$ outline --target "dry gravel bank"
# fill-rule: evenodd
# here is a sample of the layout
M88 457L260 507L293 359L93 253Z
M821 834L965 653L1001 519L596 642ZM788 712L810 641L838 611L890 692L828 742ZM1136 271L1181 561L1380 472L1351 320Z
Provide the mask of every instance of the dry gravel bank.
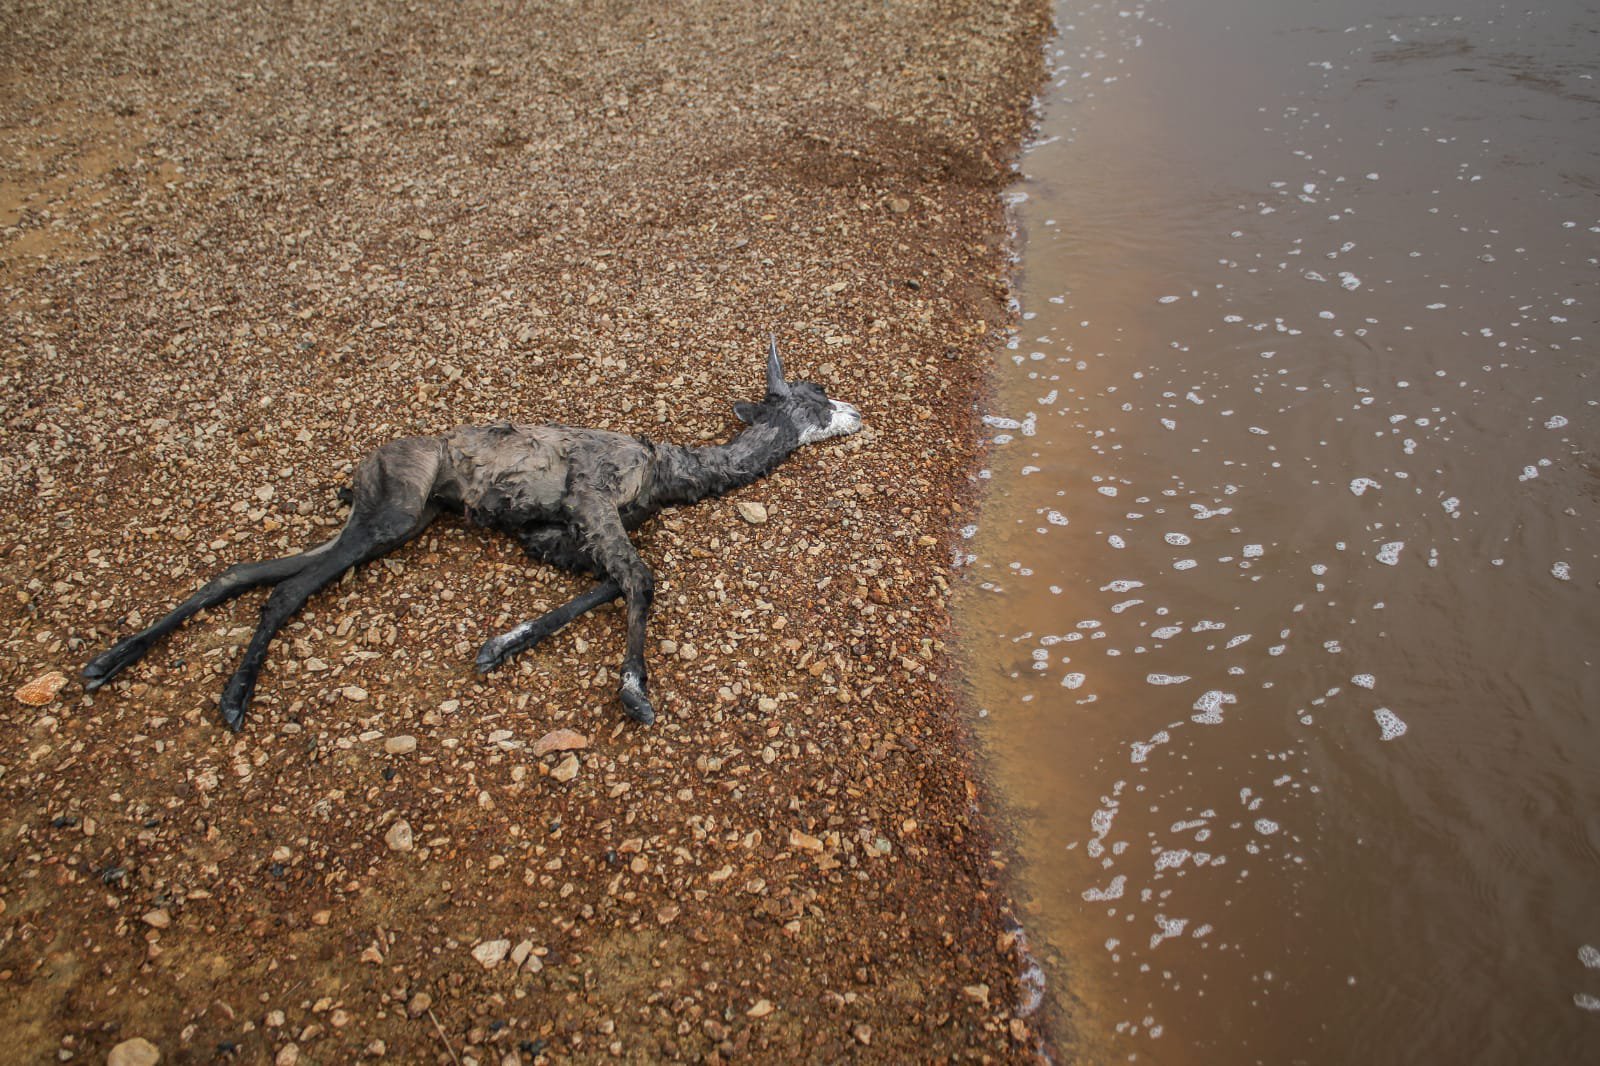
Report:
M1040 1038L1015 1012L1018 967L963 734L943 675L948 541L974 451L971 403L1004 309L999 190L1024 127L1048 16L1042 1L642 5L154 4L7 4L0 26L0 685L0 1020L10 1059L100 1061L122 1040L149 1037L169 1061L356 1061L518 1062L536 1058L910 1060L1029 1057ZM636 538L660 579L650 655L659 726L626 725L614 697L623 619L604 609L488 679L470 670L480 640L575 593L580 582L524 561L513 544L452 520L314 599L275 645L244 733L221 729L214 704L260 606L259 592L194 621L92 698L74 681L42 709L10 698L28 678L81 663L226 564L315 544L343 520L335 495L354 460L385 439L500 418L571 421L688 443L727 439L732 401L758 394L766 330L778 332L790 366L863 408L870 431L807 451L736 497L665 515ZM534 742L559 727L585 735L584 750L534 755ZM741 519L739 500L765 504L764 524Z

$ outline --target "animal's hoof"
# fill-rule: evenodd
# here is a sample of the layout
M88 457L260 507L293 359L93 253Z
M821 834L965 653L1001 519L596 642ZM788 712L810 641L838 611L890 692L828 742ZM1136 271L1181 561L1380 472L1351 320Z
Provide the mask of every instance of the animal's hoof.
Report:
M111 680L128 663L119 653L120 645L97 657L86 665L81 673L86 691L92 692Z
M485 674L497 668L504 660L504 655L499 649L497 639L491 639L482 646L475 660L475 667L478 673Z
M224 724L235 733L241 731L250 697L247 686L236 676L229 684L222 697L220 704L220 714Z
M630 718L642 725L652 725L656 718L654 708L640 685L636 681L629 683L632 679L627 679L618 692L625 711Z

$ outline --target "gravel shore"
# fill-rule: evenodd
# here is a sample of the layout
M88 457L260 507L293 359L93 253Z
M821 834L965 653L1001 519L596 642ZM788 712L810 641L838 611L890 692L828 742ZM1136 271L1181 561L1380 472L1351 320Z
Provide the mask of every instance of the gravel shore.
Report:
M976 450L973 403L1006 313L1000 201L1040 72L1049 5L1037 0L972 3L217 4L106 2L7 5L0 26L0 678L0 1025L11 1061L149 1061L141 1037L168 1061L517 1063L539 1060L1024 1060L1040 1053L1000 870L946 664L947 562ZM693 445L731 437L733 401L759 398L766 332L776 332L790 369L862 408L867 431L800 451L773 476L728 498L665 514L634 538L659 578L648 660L660 723L638 729L615 702L624 617L607 607L487 678L471 670L481 640L572 596L585 582L527 561L512 542L451 519L314 598L276 643L242 734L221 727L215 702L259 613L260 592L196 619L92 697L74 679L89 657L164 611L222 566L312 546L344 521L337 493L358 458L385 440L500 419L573 422ZM36 707L11 694L51 670L73 679Z

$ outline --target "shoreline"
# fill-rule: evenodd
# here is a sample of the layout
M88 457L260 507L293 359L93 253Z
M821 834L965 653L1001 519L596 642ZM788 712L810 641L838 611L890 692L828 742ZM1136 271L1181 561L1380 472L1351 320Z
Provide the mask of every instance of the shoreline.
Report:
M0 109L0 281L6 444L0 451L0 574L17 591L0 605L7 726L0 751L0 1017L24 1048L97 1060L126 1038L147 1037L172 1061L205 1060L230 1044L244 1061L633 1059L1031 1057L1053 1048L1015 1008L1021 967L973 734L950 680L948 555L979 448L975 422L995 339L1007 323L1004 189L1042 76L1049 5L1019 1L932 13L837 5L755 11L711 4L689 13L419 14L349 3L251 21L235 11L110 11L0 28L12 64ZM787 365L864 410L867 432L805 450L748 490L661 516L634 537L659 579L649 654L659 725L627 726L613 696L622 613L602 609L486 679L471 675L477 641L574 593L582 583L524 560L512 543L452 521L319 594L276 642L242 735L219 726L214 703L260 605L255 593L191 622L93 697L74 682L37 711L8 695L42 671L66 672L227 565L315 543L343 518L333 498L349 464L386 439L501 418L570 422L696 445L732 436L731 403L758 394L765 332L776 330ZM571 781L527 748L556 727L588 738ZM517 947L489 966L471 952L502 939ZM414 828L412 850L385 843L398 821ZM763 503L765 523L741 520L738 501Z

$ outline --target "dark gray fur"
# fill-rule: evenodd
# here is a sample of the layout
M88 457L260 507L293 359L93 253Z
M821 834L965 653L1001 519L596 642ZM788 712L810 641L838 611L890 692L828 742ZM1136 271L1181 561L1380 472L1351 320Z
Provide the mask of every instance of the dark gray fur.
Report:
M654 577L627 534L666 507L685 505L741 487L768 473L802 443L853 432L862 426L858 411L827 398L819 385L785 381L774 340L769 351L767 393L761 404L735 404L735 412L750 426L728 444L689 449L611 432L558 425L525 426L508 422L457 428L442 436L405 438L380 446L356 466L351 493L351 516L338 536L317 548L289 557L231 566L150 627L123 639L84 667L85 688L92 691L143 656L154 643L197 613L261 585L274 585L244 656L220 699L223 721L236 732L241 727L271 640L311 595L358 564L384 555L417 536L442 512L452 512L515 537L530 556L571 571L595 574L600 583L570 602L485 642L477 658L477 668L486 673L588 611L621 596L627 601L627 645L619 694L628 715L647 725L655 718L646 690L645 629L654 591Z

